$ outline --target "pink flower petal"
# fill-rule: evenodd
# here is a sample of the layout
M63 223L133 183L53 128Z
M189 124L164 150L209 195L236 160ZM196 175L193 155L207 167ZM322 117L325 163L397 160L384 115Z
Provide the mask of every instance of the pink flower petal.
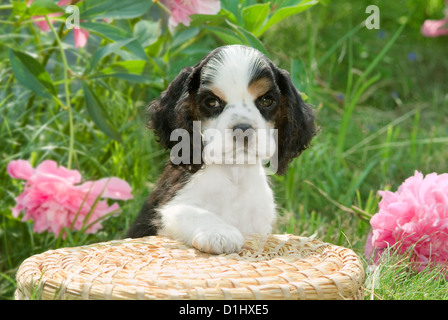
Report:
M207 1L201 0L197 0L195 8L197 13L200 14L217 14L220 10L221 6L220 1L215 1L205 0Z
M40 16L34 16L30 19L35 20L41 20L33 22L38 26L41 31L46 32L50 31L50 27L46 21L44 20L44 16ZM56 12L56 13L47 14L49 18L53 17L57 17L62 15L64 14L60 12ZM52 24L55 22L50 19L50 21Z
M56 4L61 7L71 5L72 1L73 0L61 0Z
M448 35L448 18L441 20L426 20L422 26L421 29L421 33L426 37L436 37L441 36Z
M163 0L162 2L170 9L171 13L170 17L169 22L172 26L176 26L180 23L184 24L185 26L189 26L191 21L190 16L194 14L208 14L213 15L218 13L221 7L220 1L216 0Z
M40 30L44 32L48 32L50 29L49 25L48 24L45 20L40 20L42 21L35 21L34 24L36 24L39 28ZM33 15L32 20L35 20L43 18L43 16L34 16Z
M16 160L8 162L7 171L10 176L14 178L19 179L27 180L31 178L34 173L34 170L29 162L25 160Z
M390 247L401 253L410 253L412 261L418 262L418 270L422 270L430 261L441 265L448 270L448 174L439 175L432 173L425 176L417 170L413 176L405 180L396 192L384 191L379 192L382 199L378 205L380 210L371 218L370 223L372 227L372 235L369 235L365 248L365 254L370 256L375 249L379 250Z
M365 257L369 259L372 255L374 249L373 244L372 237L373 239L373 232L371 231L368 235L368 237L366 241L365 250Z
M71 184L81 183L82 177L78 170L71 170L57 164L55 161L50 160L46 160L36 167L36 175L44 176L50 179L59 178L60 180L64 180Z
M76 28L76 26L73 30L74 34L74 39L75 47L77 48L84 47L87 43L88 38L89 36L89 32L86 30L80 28Z
M101 196L103 198L108 198L120 200L127 200L133 198L131 192L132 190L129 184L125 181L115 177L109 178L104 178L97 181L88 181L76 187L76 188L95 197Z
M72 228L79 230L113 212L118 215L120 207L114 202L110 207L106 201L97 201L98 197L125 200L132 199L131 188L127 182L115 177L101 179L97 181L89 181L80 185L78 184L82 178L80 173L76 170L71 170L58 165L55 161L47 160L43 162L34 170L26 160L15 160L8 163L8 173L14 178L27 180L23 193L16 197L16 206L11 208L13 216L17 218L22 211L23 213L22 221L33 220L34 224L33 228L34 232L51 232L57 235L65 228ZM85 232L92 233L102 228L101 223L96 222Z

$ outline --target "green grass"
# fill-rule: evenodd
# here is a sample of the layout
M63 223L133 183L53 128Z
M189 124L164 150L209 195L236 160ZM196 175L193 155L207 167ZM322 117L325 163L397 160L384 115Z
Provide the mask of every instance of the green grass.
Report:
M381 11L381 30L368 30L357 25L366 17L365 10L371 1L340 1L327 1L300 15L292 17L266 32L261 39L275 62L285 69L302 68L302 77L295 80L305 89L309 103L315 107L321 132L313 141L311 148L293 162L285 176L271 178L279 208L279 217L275 231L308 236L351 248L364 259L364 246L370 227L368 218L377 211L378 190L395 189L416 170L442 173L448 171L448 99L445 86L448 81L447 38L426 39L421 36L419 29L425 18L441 18L442 1L377 1ZM64 165L68 162L69 130L67 113L39 98L29 105L31 93L19 86L7 68L7 55L1 52L0 59L0 91L0 187L4 194L0 201L0 299L12 299L15 288L15 272L22 261L29 256L57 247L83 245L122 237L162 170L166 155L154 141L152 133L145 131L142 116L143 107L158 93L117 79L104 79L105 85L94 88L113 119L120 124L121 143L108 139L91 121L82 105L74 105L75 140L73 166L81 171L85 180L115 175L127 180L133 188L134 200L120 204L124 212L103 222L104 229L94 235L74 234L66 239L56 239L49 233L37 234L32 231L32 224L11 216L10 208L23 187L21 182L9 178L6 172L7 163L12 159L25 158L37 164L46 159L53 159ZM447 284L436 267L417 273L410 271L409 263L403 256L383 260L374 272L367 273L365 299L447 299ZM10 40L23 48L34 40L31 35L22 44L17 40Z
M448 282L446 281L447 271L438 266L428 265L423 271L418 272L413 268L414 264L409 259L409 255L401 255L392 250L384 252L377 267L372 265L367 267L365 286L365 298L372 300L376 299L385 300L448 300Z

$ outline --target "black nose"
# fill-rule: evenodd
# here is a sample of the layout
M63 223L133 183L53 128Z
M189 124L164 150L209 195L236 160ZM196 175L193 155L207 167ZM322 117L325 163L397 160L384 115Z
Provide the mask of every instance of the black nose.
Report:
M240 130L243 132L247 131L245 130L253 129L251 125L249 124L238 124L233 127L233 131Z

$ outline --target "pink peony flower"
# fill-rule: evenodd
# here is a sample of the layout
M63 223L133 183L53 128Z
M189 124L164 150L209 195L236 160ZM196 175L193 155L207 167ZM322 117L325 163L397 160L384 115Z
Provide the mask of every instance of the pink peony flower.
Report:
M87 40L89 35L88 31L81 28L75 26L73 29L73 33L74 43L76 48L83 47L87 44ZM50 31L50 27L46 21L42 21L43 16L33 16L31 20L40 20L34 22L44 33ZM61 7L70 5L72 2L72 0L61 0L56 4ZM53 17L57 17L63 15L63 13L53 13L48 15L49 18ZM35 0L30 0L27 3L28 7Z
M87 43L89 32L86 30L80 28L76 28L76 26L73 30L74 34L74 39L75 47L77 48L84 47Z
M220 10L220 1L216 0L161 0L170 9L171 15L169 19L169 23L174 27L181 23L185 25L185 26L189 26L191 21L190 15L197 14L209 14L213 15L218 13Z
M436 37L441 36L448 35L448 18L444 18L446 19L438 20L426 20L422 26L421 30L422 34L426 37Z
M417 263L418 271L423 270L430 262L448 268L448 174L438 175L434 172L425 176L417 170L414 175L408 179L398 188L397 192L383 191L378 192L383 197L379 205L379 211L370 220L372 231L366 243L365 253L368 258L373 254L375 263L377 263L385 247L392 247L400 253L411 252L411 260Z
M76 170L70 170L64 167L58 166L56 162L49 160L44 161L34 169L27 160L15 160L8 164L7 171L11 177L27 181L23 193L16 198L16 205L12 210L13 217L18 217L23 210L24 215L21 221L34 220L33 231L40 233L47 230L58 236L63 228L72 228L80 230L93 223L85 232L94 233L103 227L97 220L110 213L119 214L119 205L115 203L109 206L106 200L99 201L103 198L108 198L122 200L132 199L131 188L127 182L115 177L101 179L97 181L88 181L80 184L82 179L81 174Z
M421 29L421 33L426 37L436 37L441 36L448 35L448 17L444 17L446 18L445 19L439 20L426 20L422 26ZM448 10L448 0L445 0L446 6L447 6L445 10ZM446 12L445 16L448 14Z

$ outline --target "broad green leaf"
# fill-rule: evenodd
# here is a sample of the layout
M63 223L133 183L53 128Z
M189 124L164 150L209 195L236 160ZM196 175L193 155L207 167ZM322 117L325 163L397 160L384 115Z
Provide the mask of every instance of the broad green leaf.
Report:
M161 33L158 37L156 41L152 44L146 47L145 48L146 55L148 56L148 61L150 61L152 56L153 57L157 57L161 55L166 43L170 41L171 37L171 35L167 32L165 33Z
M227 24L228 24L238 33L241 38L245 39L247 45L248 45L258 50L264 54L268 57L269 57L269 55L266 49L260 40L251 33L243 28L233 24L228 21L227 20Z
M240 26L243 22L241 11L241 6L239 2L240 1L230 0L221 0L221 6L222 10L230 13L231 15L228 19L233 23L239 24Z
M251 33L244 29L240 27L238 27L238 31L240 31L244 36L247 40L250 45L254 48L258 50L264 54L268 57L269 57L269 54L261 41L255 36Z
M116 27L108 24L95 22L81 22L81 27L101 37L109 40L116 41L125 40L133 38L133 35L125 30ZM148 59L146 55L145 51L141 44L138 40L135 39L124 46L137 58L144 60Z
M250 32L254 32L261 28L265 22L269 14L270 10L270 2L263 4L257 4L244 8L242 12L242 15L244 23L244 28Z
M56 96L56 91L50 76L39 62L34 58L22 52L11 49L9 49L9 56L12 69L15 76L18 82L38 95L42 97L51 99L54 96Z
M148 63L146 61L138 60L132 61L121 61L113 64L101 70L97 73L89 77L90 79L99 78L109 77L113 77L132 82L140 83L163 89L163 84L160 78L151 76L147 66Z
M27 5L26 2L18 0L12 0L11 2L13 7L12 12L14 16L16 16L21 17L27 9Z
M206 29L223 41L228 45L237 44L246 44L246 41L244 40L240 37L234 32L228 29L229 28L215 27L207 26Z
M233 13L228 10L221 8L221 12L220 10L221 15L226 16L229 21L235 24L238 24L238 22L236 18Z
M192 20L190 24L190 27L200 27L204 25L218 25L225 21L228 16L228 13L219 13L216 15L194 14L190 16Z
M86 106L89 114L92 119L99 129L108 136L113 139L121 142L121 137L117 130L114 127L110 118L106 112L104 107L98 98L85 82L82 82Z
M290 6L285 6L284 4L278 9L275 12L269 19L263 27L255 33L256 36L260 36L267 30L275 24L290 16L297 14L304 11L313 6L319 2L318 0L303 0L298 4ZM292 3L298 1L287 1L287 3Z
M200 31L200 29L196 27L190 27L175 34L171 43L171 48L174 48L184 43L198 35Z
M116 53L117 50L131 42L135 40L136 39L130 38L132 39L127 39L118 41L104 46L99 49L95 52L90 60L90 62L89 67L87 72L96 67L97 63L102 59L112 53Z
M80 4L80 16L84 19L102 19L106 18L115 19L127 19L139 17L146 13L152 5L153 1L147 0L125 0L127 1L119 0L92 0L90 1L85 1Z
M81 27L98 35L102 37L107 39L116 41L125 39L132 38L132 34L127 31L109 24L97 22L81 22Z
M274 7L278 9L286 7L292 7L298 5L304 1L305 0L272 0L273 7Z
M140 42L143 47L146 47L155 43L157 40L159 36L159 31L160 27L158 22L151 21L145 20L141 20L135 24L133 32L133 36Z
M105 68L100 71L102 73L108 74L120 72L130 73L137 74L142 74L145 69L147 62L140 60L135 60L131 61L121 61L113 64Z
M36 0L31 3L31 4L29 8L29 12L32 16L43 15L59 12L65 13L63 12L65 11L54 2L55 1L49 0Z

